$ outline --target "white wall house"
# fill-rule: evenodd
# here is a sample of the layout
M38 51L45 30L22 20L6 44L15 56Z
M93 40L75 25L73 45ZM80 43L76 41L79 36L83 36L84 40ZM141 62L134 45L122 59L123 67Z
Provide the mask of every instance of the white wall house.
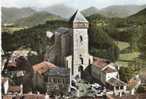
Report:
M127 84L126 84L122 81L119 79L119 74L117 68L116 70L117 65L108 61L109 60L101 59L97 58L93 63L91 68L91 72L92 76L103 84L105 85L109 92L108 93L121 96L122 94L126 93Z

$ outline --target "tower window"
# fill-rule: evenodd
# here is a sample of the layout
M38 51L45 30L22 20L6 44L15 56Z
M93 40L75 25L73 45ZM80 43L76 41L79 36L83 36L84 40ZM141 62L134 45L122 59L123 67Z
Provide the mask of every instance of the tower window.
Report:
M83 40L83 37L81 35L80 37L80 42L84 41Z
M80 57L81 64L83 64L83 59L81 54Z
M78 71L81 72L83 71L83 66L79 66Z

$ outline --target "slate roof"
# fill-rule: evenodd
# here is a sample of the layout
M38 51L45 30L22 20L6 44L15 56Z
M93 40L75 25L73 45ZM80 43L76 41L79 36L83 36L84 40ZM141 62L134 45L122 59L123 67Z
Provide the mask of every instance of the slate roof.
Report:
M55 68L53 68L49 70L46 72L46 76L69 76L69 72L70 74L69 69L58 67Z
M71 29L63 27L59 27L55 32L55 35L60 35L65 33L69 31Z
M70 22L88 22L84 16L77 10L70 19Z

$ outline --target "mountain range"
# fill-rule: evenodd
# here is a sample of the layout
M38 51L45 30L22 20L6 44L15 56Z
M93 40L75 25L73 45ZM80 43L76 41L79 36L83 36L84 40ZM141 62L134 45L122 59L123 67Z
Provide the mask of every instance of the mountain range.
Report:
M42 24L48 20L55 19L69 19L73 14L76 10L76 9L69 7L63 4L59 4L51 6L44 8L39 9L31 8L8 8L2 7L2 23L12 23L20 25L25 25L32 26L40 24ZM92 7L85 9L81 11L85 16L89 16L95 14L99 14L106 17L118 17L122 18L127 17L136 13L145 8L146 8L146 5L118 5L114 6L110 6L102 9L97 9L96 7Z
M13 8L15 7L11 8L8 8L2 7L1 12L2 10L2 23L11 23L15 22L15 21L20 19L26 17L30 16L36 12L36 11L30 8Z
M115 6L111 6L101 9L97 9L96 7L92 7L82 10L82 12L85 16L89 16L93 14L96 14L97 13L102 15L106 17L118 17L122 18L130 16L136 13L145 8L146 8L146 5L140 5L142 6L138 5L117 5Z

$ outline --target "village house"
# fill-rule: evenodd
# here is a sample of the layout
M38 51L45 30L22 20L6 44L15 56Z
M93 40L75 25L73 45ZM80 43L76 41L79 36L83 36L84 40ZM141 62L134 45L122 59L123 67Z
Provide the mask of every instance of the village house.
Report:
M66 68L57 67L57 66L49 62L45 61L38 64L34 65L33 64L34 75L33 79L34 85L33 83L34 87L41 86L46 88L46 92L50 93L48 94L52 93L56 93L61 94L59 93L64 93L64 94L68 92L69 84L69 79L70 75L68 74L70 74L68 69ZM44 86L41 85L46 85ZM63 90L65 91L62 91Z
M37 64L36 64L32 66L33 68L33 86L36 90L34 91L41 91L39 89L46 86L43 85L45 84L44 77L44 73L48 71L48 70L56 67L57 66L49 62L45 61L42 62Z
M22 95L23 93L23 85L22 84L18 85L13 85L10 83L10 79L5 77L2 77L2 84L1 82L2 89L2 93L5 95L17 95L15 94L19 95L17 94Z
M99 58L95 58L93 63L91 67L91 75L96 79L100 81L106 88L107 93L121 96L124 94L126 94L127 84L120 80L119 78L119 74L117 69L118 67L117 65L113 63L108 60Z
M3 72L2 70L2 75L3 77L7 77L9 78L11 82L10 85L18 86L22 85L26 87L23 87L23 91L24 90L23 92L27 92L27 91L32 89L30 89L31 87L29 86L32 86L31 83L32 78L33 74L32 66L31 65L27 59L27 57L23 54L24 53L18 52L22 54L20 54L16 53L18 54L11 55L4 67ZM30 85L26 86L28 82L30 83L28 84ZM22 56L23 55L25 56Z
M47 90L48 93L63 94L69 93L68 92L69 88L69 84L70 78L69 79L70 75L68 74L70 74L68 69L64 68L57 67L52 69L51 69L47 71L44 75L45 75L45 79Z

